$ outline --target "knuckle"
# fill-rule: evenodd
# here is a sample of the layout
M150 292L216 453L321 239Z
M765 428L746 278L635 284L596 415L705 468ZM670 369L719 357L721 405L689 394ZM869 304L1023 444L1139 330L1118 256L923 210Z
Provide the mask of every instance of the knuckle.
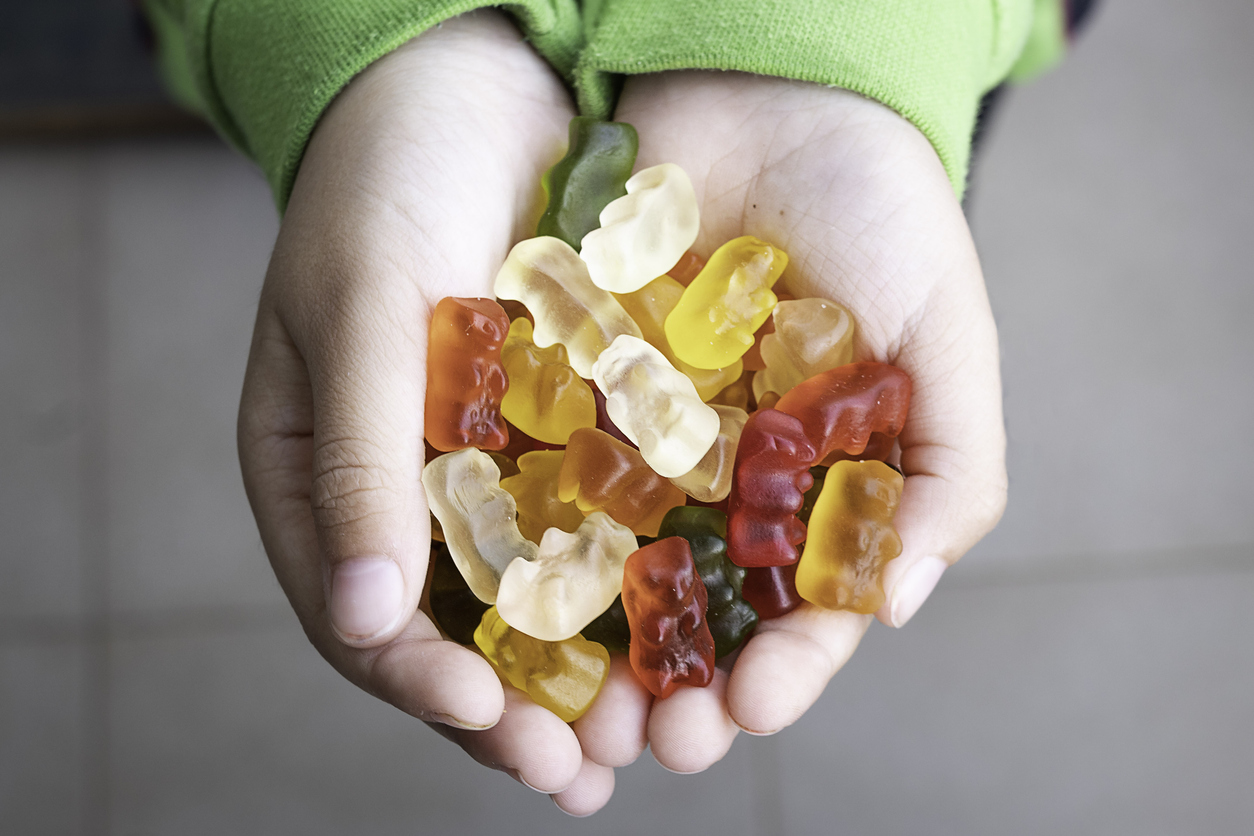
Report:
M380 451L368 442L358 439L337 439L321 442L314 451L310 500L315 522L320 528L331 529L352 525L368 518L392 514L403 503L403 495L389 471L381 462Z

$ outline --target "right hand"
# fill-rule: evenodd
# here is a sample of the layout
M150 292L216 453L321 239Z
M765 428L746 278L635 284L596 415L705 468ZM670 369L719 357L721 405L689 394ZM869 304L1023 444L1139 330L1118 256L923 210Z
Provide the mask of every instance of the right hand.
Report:
M428 323L437 300L446 296L492 296L493 279L513 242L532 235L542 206L539 177L563 152L573 106L559 79L501 14L489 10L450 20L378 61L353 81L324 114L306 150L262 291L240 409L238 443L245 484L271 564L310 641L337 671L366 691L427 722L480 761L548 794L568 813L588 814L603 806L613 789L613 767L632 762L644 748L649 696L619 658L595 707L572 728L501 681L477 652L442 639L431 619L419 609L430 547L428 506L420 484Z

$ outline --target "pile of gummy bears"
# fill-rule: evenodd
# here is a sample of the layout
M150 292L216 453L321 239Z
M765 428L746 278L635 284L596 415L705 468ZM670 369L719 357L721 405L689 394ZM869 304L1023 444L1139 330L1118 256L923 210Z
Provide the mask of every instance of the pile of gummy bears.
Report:
M497 298L444 298L436 307L430 328L425 430L429 449L423 480L433 516L433 566L427 601L440 629L461 644L474 643L504 678L568 722L582 715L608 676L610 651L627 652L636 675L653 694L666 698L678 685L708 686L717 659L738 649L762 618L783 616L805 601L824 608L873 613L885 601L880 572L902 549L892 522L904 483L900 472L884 462L905 422L912 386L905 372L883 363L852 361L855 324L847 309L827 299L779 297L773 290L789 260L781 249L747 235L724 243L705 262L689 251L698 236L698 203L689 178L678 166L663 163L632 175L638 140L631 125L578 118L571 123L569 152L543 178L550 202L535 237L515 245L494 282Z

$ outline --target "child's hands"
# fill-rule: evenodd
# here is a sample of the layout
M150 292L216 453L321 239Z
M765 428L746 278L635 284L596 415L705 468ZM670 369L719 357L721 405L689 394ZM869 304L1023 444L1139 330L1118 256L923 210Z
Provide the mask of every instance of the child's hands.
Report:
M856 358L888 362L903 368L913 379L914 395L901 441L905 488L896 522L905 550L885 571L886 604L876 615L884 623L900 627L915 613L945 570L995 525L1004 508L1006 485L997 339L977 256L962 212L940 162L926 138L906 120L884 106L847 91L812 84L740 74L689 71L632 77L627 81L615 118L636 125L640 136L639 168L665 162L677 163L691 176L702 204L701 235L695 250L707 256L724 241L747 233L782 247L792 258L785 276L793 293L831 298L849 307L858 323ZM770 734L796 721L818 697L829 679L850 657L870 623L870 617L803 606L785 617L763 622L727 674L720 670L708 689L684 688L652 706L647 733L655 757L670 769L687 772L706 768L726 753L739 729Z
M492 297L492 282L512 243L533 233L540 209L539 177L564 151L572 103L557 77L499 13L487 12L452 20L379 61L347 88L325 114L306 152L262 293L239 418L239 445L245 483L272 566L313 645L340 673L366 691L431 724L482 762L546 792L560 792L558 803L575 812L590 812L603 804L613 787L613 771L602 764L627 763L643 750L647 695L618 664L595 715L610 718L589 740L512 689L503 689L488 663L471 650L443 640L419 606L429 555L429 514L420 483L428 322L435 303L446 295ZM634 705L635 720L617 724L614 708Z

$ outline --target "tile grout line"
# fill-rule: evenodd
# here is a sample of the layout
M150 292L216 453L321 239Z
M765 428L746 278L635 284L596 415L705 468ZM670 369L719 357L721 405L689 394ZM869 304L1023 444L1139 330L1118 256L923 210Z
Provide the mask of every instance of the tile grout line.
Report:
M78 270L80 349L81 427L79 462L81 569L85 615L81 631L84 660L83 715L84 741L81 779L83 791L81 829L82 834L107 834L110 828L110 720L109 697L111 691L109 601L110 518L108 452L108 368L107 290L102 265L105 260L104 165L99 148L88 146L82 152L80 207L80 261Z

